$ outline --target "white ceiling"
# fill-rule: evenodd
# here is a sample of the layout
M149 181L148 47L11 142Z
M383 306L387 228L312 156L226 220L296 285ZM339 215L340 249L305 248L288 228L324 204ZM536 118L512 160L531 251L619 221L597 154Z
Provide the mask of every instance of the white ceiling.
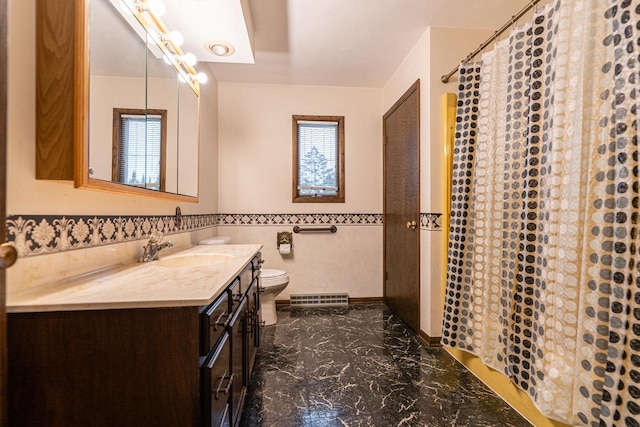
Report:
M166 13L162 18L170 30L177 30L184 34L183 51L195 53L199 63L196 68L209 66L220 82L270 83L370 87L383 87L393 72L429 26L496 30L532 0L163 0L166 6ZM118 14L105 8L108 3L118 4L120 0L97 0L92 7L92 50L103 53L106 58L111 58L109 52L134 44L116 38L109 29L121 24L111 22ZM231 42L237 51L233 56L218 58L204 49L205 40L222 39ZM106 60L102 66L96 62L91 66L95 70L103 69L106 74L118 65L113 61ZM121 54L123 58L120 68L134 63ZM446 64L445 69L453 68L456 64ZM94 40L98 34L103 34L102 40Z
M428 26L486 29L498 29L531 0L250 0L255 42L255 64L209 63L218 81L374 87L382 87ZM228 0L198 0L202 1L232 1Z

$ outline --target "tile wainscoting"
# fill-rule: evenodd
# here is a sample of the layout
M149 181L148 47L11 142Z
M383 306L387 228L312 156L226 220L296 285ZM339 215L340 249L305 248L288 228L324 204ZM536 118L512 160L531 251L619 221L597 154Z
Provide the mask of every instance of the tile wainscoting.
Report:
M442 231L442 213L420 213L420 228L424 230L433 231Z
M17 248L20 257L48 254L144 239L149 237L154 231L159 231L166 235L181 233L209 228L219 225L248 226L277 225L383 225L383 213L279 214L246 214L224 213L215 214L183 215L181 225L177 224L175 216L164 215L160 216L121 216L73 215L56 216L52 215L10 215L7 220L7 240ZM442 214L438 213L420 213L420 227L425 230L440 231Z
M148 238L154 231L159 231L166 235L188 232L217 226L217 214L200 214L198 215L183 215L181 224L177 225L175 216L91 216L67 215L63 216L43 215L10 215L7 220L7 241L13 244L16 248L20 257L57 253L71 250L92 248L105 245L128 242Z
M345 213L295 214L218 214L218 225L282 225L286 226L291 225L382 225L383 221L383 215L378 213L374 214L365 213L351 214Z

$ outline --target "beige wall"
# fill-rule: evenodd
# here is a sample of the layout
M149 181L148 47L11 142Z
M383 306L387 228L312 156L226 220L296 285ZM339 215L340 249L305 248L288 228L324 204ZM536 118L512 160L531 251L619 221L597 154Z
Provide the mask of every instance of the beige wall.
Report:
M272 226L218 226L218 233L232 238L232 243L259 243L263 245L262 253L265 268L281 269L287 271L290 277L290 285L275 299L288 301L290 294L347 292L350 297L363 298L382 297L382 226L338 226L338 233L300 234L293 234L294 247L291 255L285 256L278 253L276 246L276 236L278 231L291 231L291 226Z
M457 91L457 77L453 77L449 83L445 84L440 81L440 76L446 73L490 35L491 31L429 27L385 85L383 89L383 108L386 112L397 100L416 80L420 79L420 199L420 210L424 213L442 213L443 209L441 200L442 178L442 144L440 98L443 93ZM442 294L441 289L443 282L442 266L443 258L442 247L443 231L421 230L421 243L420 326L422 331L431 337L441 336L442 312Z
M105 215L110 214L129 215L133 214L164 215L173 213L178 202L157 199L75 189L72 182L39 181L35 179L35 52L35 0L9 2L9 12L8 117L7 211L9 215L20 214L82 215L87 214ZM201 107L203 117L201 121L201 163L206 162L200 169L200 203L180 203L183 214L214 213L217 209L217 175L216 171L217 121L217 82L211 73L210 80L203 88ZM209 67L202 67L204 72Z
M381 143L381 89L307 86L219 83L219 120L220 126L219 141L219 202L220 212L247 213L292 213L321 212L363 213L380 212L382 208ZM312 203L292 203L291 185L292 175L292 115L345 115L346 202L338 204Z
M219 212L253 214L288 213L382 213L382 178L381 111L382 93L380 89L219 83ZM251 242L264 244L265 267L285 269L291 273L291 285L277 298L286 300L290 293L315 293L341 291L347 292L353 297L382 297L382 227L378 225L339 225L337 234L305 234L294 235L293 257L284 258L275 251L276 233L280 231L291 231L292 226L219 226L219 234L232 236L237 243ZM345 115L346 202L338 204L316 203L292 203L292 115Z

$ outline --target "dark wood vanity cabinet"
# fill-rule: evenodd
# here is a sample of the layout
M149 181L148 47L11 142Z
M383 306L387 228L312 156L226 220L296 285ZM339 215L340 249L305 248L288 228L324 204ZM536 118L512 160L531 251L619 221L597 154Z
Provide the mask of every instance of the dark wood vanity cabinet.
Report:
M203 408L203 425L208 426L231 426L230 393L236 377L231 369L232 357L231 346L228 332L225 332L215 352L207 360L202 369L202 382L203 390L202 394Z
M232 354L231 367L234 377L234 381L231 388L230 405L232 409L232 416L231 418L233 425L238 425L240 418L248 381L248 364L247 343L247 299L244 297L229 326L232 340L231 347Z
M242 289L241 301L234 302L232 288L234 284L242 286L242 275L238 276L213 303L205 307L179 307L90 310L32 313L8 313L8 392L9 426L155 426L238 426L255 353L250 349L260 332L258 316L249 313L259 307L247 293L253 294L258 271L251 266L261 258L259 253L248 265L252 281Z
M247 333L248 338L247 343L248 348L247 352L249 356L249 371L253 370L253 364L260 342L260 333L262 322L260 312L260 292L257 275L247 292L247 316L248 320Z
M211 414L206 413L204 425L208 427L217 427L226 423L236 427L240 420L245 397L260 339L260 333L262 326L260 315L258 280L259 272L262 262L260 256L256 256L241 272L236 280L232 282L228 289L229 316L225 324L230 343L230 370L232 379L225 384L225 391L229 392L226 398L227 410L223 414L221 405L217 410L214 404L210 405ZM202 395L204 399L218 392L218 400L221 396L216 385L224 382L222 377L220 373L215 381L204 381ZM222 345L227 345L222 338L212 349L204 365L209 366ZM215 311L219 304L218 299L204 310L203 324L208 321L206 314ZM219 325L225 317L219 308L217 310L221 317Z

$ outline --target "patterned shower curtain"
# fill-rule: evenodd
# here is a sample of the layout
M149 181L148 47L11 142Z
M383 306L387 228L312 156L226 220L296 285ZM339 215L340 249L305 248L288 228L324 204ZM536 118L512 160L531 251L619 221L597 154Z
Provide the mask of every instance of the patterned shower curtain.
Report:
M504 373L531 398L545 416L571 424L640 426L640 268L638 148L638 111L640 100L640 0L557 0L535 12L532 22L517 28L478 63L461 65L454 163L443 344L476 354L489 366Z

